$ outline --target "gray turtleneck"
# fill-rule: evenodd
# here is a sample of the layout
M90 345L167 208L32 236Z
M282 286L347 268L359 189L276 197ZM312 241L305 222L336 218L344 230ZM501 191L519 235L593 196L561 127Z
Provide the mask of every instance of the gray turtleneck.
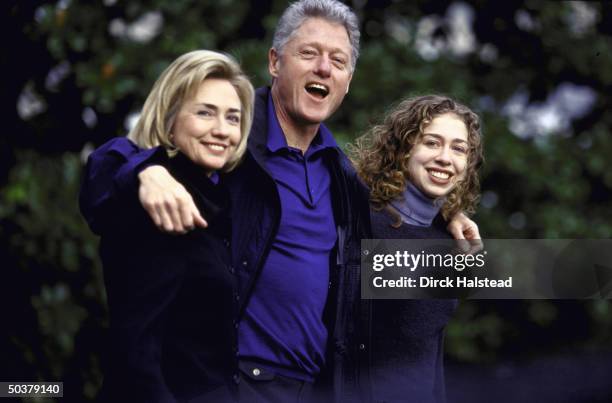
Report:
M390 203L399 213L403 222L412 225L426 227L431 226L433 220L438 213L444 199L432 199L428 197L411 183L408 181L406 189L403 194L403 198L398 198Z

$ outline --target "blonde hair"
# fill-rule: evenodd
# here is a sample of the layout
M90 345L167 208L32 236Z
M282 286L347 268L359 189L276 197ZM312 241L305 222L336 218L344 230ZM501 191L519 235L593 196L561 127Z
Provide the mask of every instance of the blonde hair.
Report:
M454 114L465 123L468 133L468 151L466 172L465 176L446 197L441 209L442 215L447 220L460 211L470 215L474 212L480 195L480 187L478 171L484 157L479 117L467 107L446 96L436 95L428 95L403 100L386 115L382 123L375 125L363 136L357 139L354 145L350 147L351 158L359 175L370 188L370 200L375 209L380 210L384 208L389 209L391 201L403 195L408 179L408 164L411 151L423 135L424 129L435 117L448 113Z
M166 68L155 83L145 102L138 122L130 132L127 137L144 149L162 146L166 149L170 157L174 156L178 151L171 142L169 136L178 112L184 101L194 95L203 81L209 78L225 79L235 88L241 103L241 119L240 124L241 138L234 154L221 170L228 172L236 167L246 151L247 141L253 118L254 90L252 85L236 61L229 55L207 50L197 50L184 54L179 57Z

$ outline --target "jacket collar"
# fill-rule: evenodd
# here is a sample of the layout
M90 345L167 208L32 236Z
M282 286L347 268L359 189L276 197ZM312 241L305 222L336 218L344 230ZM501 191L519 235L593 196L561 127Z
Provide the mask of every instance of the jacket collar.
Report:
M266 149L268 127L267 106L267 101L270 91L269 87L263 87L256 90L255 98L254 117L248 141L248 149L259 164L261 166L265 169Z
M268 156L268 143L269 121L268 100L270 96L270 87L262 87L256 90L255 101L255 111L254 118L248 141L248 148L252 155L259 165L267 171L266 164ZM332 136L330 131L321 123L320 132L325 138L324 140L325 144L332 144L332 148L338 156L340 151Z
M161 151L165 154L165 165L174 177L189 190L202 213L209 221L214 219L229 206L229 197L223 185L217 185L206 175L205 171L180 152L174 158L168 158L166 152L160 147Z

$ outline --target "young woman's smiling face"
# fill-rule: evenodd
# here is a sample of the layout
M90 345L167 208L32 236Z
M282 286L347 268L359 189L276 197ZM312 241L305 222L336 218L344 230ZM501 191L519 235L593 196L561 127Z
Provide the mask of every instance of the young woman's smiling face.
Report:
M428 197L433 198L443 197L449 194L460 180L465 176L469 148L468 143L468 131L464 122L456 115L452 113L446 113L436 117L426 126L420 139L412 148L408 165L409 180Z
M204 168L207 174L222 168L233 155L241 138L241 104L239 96L231 83L224 79L216 79L208 78L202 83L192 98L186 100L178 112L172 129L171 138L175 146L193 162Z

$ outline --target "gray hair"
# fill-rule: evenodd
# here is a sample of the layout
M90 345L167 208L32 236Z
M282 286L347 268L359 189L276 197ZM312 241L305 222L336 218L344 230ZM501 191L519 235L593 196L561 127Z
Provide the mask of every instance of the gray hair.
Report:
M359 47L360 35L358 19L354 12L346 5L336 0L300 0L291 4L282 15L277 25L273 39L273 47L277 52L281 53L284 46L291 38L294 33L302 24L306 19L318 17L333 22L338 23L344 26L347 32L352 49L351 54L351 68L353 72L359 55Z

